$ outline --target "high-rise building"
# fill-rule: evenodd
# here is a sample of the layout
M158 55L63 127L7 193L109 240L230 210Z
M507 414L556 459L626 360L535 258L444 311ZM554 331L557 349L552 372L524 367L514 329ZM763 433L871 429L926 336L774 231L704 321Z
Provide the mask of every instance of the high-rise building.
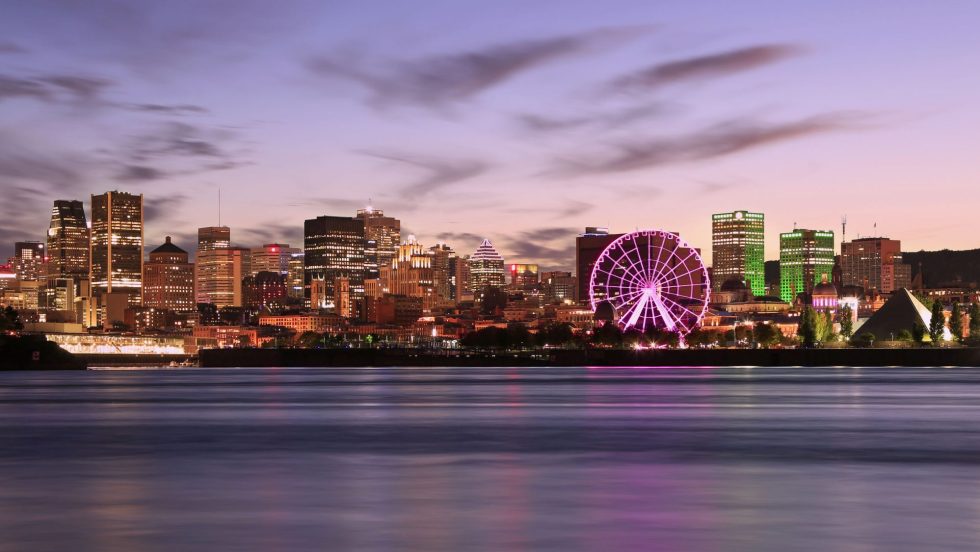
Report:
M815 285L825 278L829 279L833 273L835 240L833 231L823 231L800 229L780 234L780 299L791 304L799 293L811 293Z
M413 236L409 236L408 240L399 246L397 257L393 260L390 267L382 267L380 280L382 289L388 294L422 298L423 310L429 311L438 303L434 285L434 271L432 265L433 255L422 246Z
M400 228L400 219L385 216L383 210L374 209L370 206L364 209L357 210L355 218L363 221L365 238L374 242L367 247L366 254L366 262L367 266L365 277L370 278L377 277L380 267L389 266L394 258L398 256L398 249L401 242ZM377 251L375 255L371 255L373 251Z
M251 273L250 263L251 249L238 247L226 247L212 249L198 250L196 268L197 278L195 295L197 303L207 303L215 305L219 309L227 307L242 307L244 303L243 287L243 279Z
M230 239L230 228L226 226L219 226L215 227L202 227L198 229L198 252L219 249L227 248L231 246Z
M219 262L221 255L211 253L217 250L224 250L230 248L230 228L226 226L218 226L214 227L202 227L198 229L198 242L194 266L195 274L194 282L195 288L195 302L203 304L214 304L218 288L223 287L216 282Z
M74 200L55 200L53 208L47 238L48 272L49 280L70 278L76 281L89 278L90 234L82 201Z
M890 293L898 289L911 287L911 266L903 263L900 240L876 237L857 239L841 243L841 259L842 281L845 286L852 285L862 286L867 292L873 289L883 293Z
M143 195L116 191L111 191L100 195L93 195L91 199L92 217L90 267L90 277L93 295L98 295L125 292L128 296L128 305L140 306L143 269Z
M144 264L143 289L143 307L181 312L190 312L195 311L194 265L190 263L188 252L172 243L171 237L167 236L164 243L149 253L149 258Z
M714 214L712 218L712 274L714 291L720 290L722 284L730 280L744 281L755 296L763 296L765 292L764 263L764 214L745 211Z
M544 296L548 301L555 302L564 302L573 300L576 292L576 280L572 273L567 271L541 272L540 279Z
M288 244L282 244L275 243L271 244L266 244L261 247L251 248L251 275L256 275L260 272L271 272L284 275L288 274L289 270L289 262L293 255L299 253L301 249L292 247Z
M334 288L336 278L348 278L351 296L355 302L364 296L365 262L365 219L330 216L322 216L312 219L306 220L304 226L304 255L305 269L304 284L311 308L334 308Z
M304 252L292 253L288 262L287 281L287 297L294 300L300 300L304 299Z
M431 258L433 286L437 302L449 304L456 300L455 289L456 285L455 262L457 256L454 250L449 246L445 244L437 244L429 249L429 254Z
M586 227L585 232L576 237L576 261L575 261L577 284L574 300L580 302L587 302L589 298L589 287L592 271L599 256L611 243L624 234L609 234L608 229L603 227Z
M488 239L485 239L469 259L470 281L470 288L477 298L481 297L484 290L488 287L504 288L505 284L505 265L503 257L496 251Z
M24 241L20 242L15 242L15 256L9 260L10 267L15 273L19 281L37 281L45 278L46 262L44 243L36 241Z
M539 268L537 264L525 264L518 263L509 265L508 270L510 278L509 286L512 290L519 291L531 291L537 288L539 282Z
M244 304L246 308L266 311L277 312L285 308L287 295L287 276L278 272L266 271L261 271L256 274L247 276L243 283Z

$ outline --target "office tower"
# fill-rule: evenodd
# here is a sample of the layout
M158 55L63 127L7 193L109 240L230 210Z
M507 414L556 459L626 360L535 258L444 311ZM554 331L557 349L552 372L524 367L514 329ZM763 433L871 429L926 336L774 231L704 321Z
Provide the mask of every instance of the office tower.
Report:
M149 253L149 258L144 264L143 289L143 307L182 312L190 312L195 311L194 265L189 263L189 253L172 243L171 237L167 236L164 243Z
M531 291L537 288L539 283L539 269L537 264L518 264L509 264L509 274L510 278L509 285L510 289L517 291Z
M385 293L410 297L417 297L422 299L423 310L428 311L432 309L436 303L436 295L434 285L434 272L432 266L433 256L418 243L414 236L409 236L408 240L399 246L397 256L392 262L390 267L382 267L381 278L381 286Z
M841 258L842 281L845 286L852 285L862 286L867 292L873 289L883 293L890 293L898 289L911 287L911 266L902 262L901 241L886 238L870 237L842 243Z
M485 239L469 259L470 287L476 298L480 298L487 287L494 287L503 288L505 284L505 265L503 257L496 251L488 239Z
M243 279L251 273L250 263L251 249L239 247L225 247L207 250L198 251L196 266L197 278L195 295L197 303L207 303L215 305L219 309L227 307L243 307Z
M365 219L330 216L322 216L313 219L306 220L304 224L304 255L305 269L304 284L311 308L335 308L334 288L336 278L347 278L352 298L355 302L364 296L365 262Z
M97 296L122 292L128 295L128 305L140 306L143 268L143 196L116 191L111 191L100 195L93 195L91 199L92 217L90 267L90 277L93 294Z
M287 276L278 272L266 271L261 271L245 278L243 284L244 304L245 308L275 312L285 309L287 296Z
M19 281L37 281L46 275L45 256L45 248L43 242L33 241L24 241L20 242L15 242L15 253L14 257L10 259L10 267L15 273Z
M363 221L365 238L374 242L368 245L366 253L366 261L368 265L365 277L370 278L377 277L379 268L385 266L389 266L398 253L398 247L401 242L400 229L400 221L396 218L384 216L384 211L370 207L356 211L356 218ZM372 256L372 248L372 244L377 254Z
M230 247L230 228L226 226L218 226L216 227L202 227L198 229L198 252L216 249L221 249Z
M429 249L429 254L431 258L433 289L438 302L443 303L450 303L455 301L455 287L456 283L455 266L456 253L452 248L445 244L437 244Z
M712 267L713 289L717 291L727 281L733 279L746 282L754 296L763 296L765 292L764 265L764 214L745 211L735 211L712 215L712 248L713 256Z
M596 261L604 249L614 241L624 234L609 234L607 228L599 227L587 227L582 235L576 237L576 259L575 263L577 283L576 293L574 300L580 302L589 302L589 287L591 275Z
M217 250L224 250L230 248L230 228L226 226L219 226L215 227L202 227L198 229L198 242L194 266L195 274L195 303L212 304L215 299L215 293L219 286L216 282L219 260L222 255L210 253Z
M455 303L460 303L464 301L469 301L474 299L472 290L470 264L470 255L463 256L451 256L449 259L450 266L449 270L452 275L453 279L450 292Z
M552 271L540 273L540 281L545 298L552 302L562 302L574 300L574 296L576 292L576 280L572 273L567 271Z
M288 263L287 280L287 295L290 299L297 300L302 300L304 297L304 252L298 252L290 255Z
M835 244L833 231L822 231L801 229L780 234L780 298L791 304L799 293L811 293L815 285L821 282L823 278L831 278L834 267L834 250Z
M256 275L260 272L271 272L284 275L288 274L289 270L289 263L293 255L299 253L301 249L292 247L288 244L266 244L261 247L251 248L251 275Z
M53 208L47 238L48 275L50 279L70 278L77 281L89 278L90 234L82 201L74 200L55 200Z

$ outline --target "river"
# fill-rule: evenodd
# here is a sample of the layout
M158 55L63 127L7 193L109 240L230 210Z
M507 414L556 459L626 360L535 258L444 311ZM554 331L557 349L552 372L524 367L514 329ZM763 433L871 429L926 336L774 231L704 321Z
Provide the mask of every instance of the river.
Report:
M428 550L903 551L980 549L980 368L582 368L194 369L0 373L0 551L38 550Z

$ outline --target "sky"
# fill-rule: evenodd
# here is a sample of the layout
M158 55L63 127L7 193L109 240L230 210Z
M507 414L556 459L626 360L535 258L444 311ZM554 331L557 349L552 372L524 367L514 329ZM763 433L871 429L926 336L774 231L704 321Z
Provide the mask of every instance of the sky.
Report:
M841 217L847 215L847 237L882 235L902 240L904 250L978 248L976 206L980 200L980 49L975 35L980 3L970 1L613 1L253 1L31 1L0 4L0 256L12 255L13 241L44 238L54 199L82 199L111 189L145 194L147 247L153 248L171 234L178 245L193 251L197 227L219 223L228 224L235 244L249 246L278 242L301 246L303 220L322 215L350 216L368 204L402 220L403 236L413 232L424 245L446 242L465 255L488 237L509 262L536 262L547 268L572 268L575 236L586 226L608 226L613 233L650 228L675 231L710 258L710 214L743 209L766 213L766 258L778 258L778 234L796 227L841 231Z

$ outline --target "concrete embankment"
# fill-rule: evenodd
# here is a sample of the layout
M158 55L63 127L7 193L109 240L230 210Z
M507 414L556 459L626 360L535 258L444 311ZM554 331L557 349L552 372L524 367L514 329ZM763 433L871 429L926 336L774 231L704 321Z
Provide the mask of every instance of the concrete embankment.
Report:
M574 350L555 350L512 353L498 352L454 351L431 352L409 349L213 349L200 351L201 367L355 367L416 366L938 366L980 366L980 349L974 348L914 349L749 349L663 350L640 351L600 349Z

